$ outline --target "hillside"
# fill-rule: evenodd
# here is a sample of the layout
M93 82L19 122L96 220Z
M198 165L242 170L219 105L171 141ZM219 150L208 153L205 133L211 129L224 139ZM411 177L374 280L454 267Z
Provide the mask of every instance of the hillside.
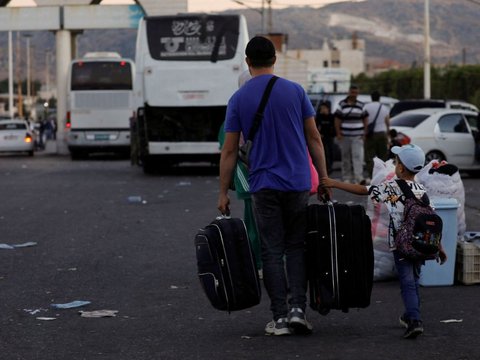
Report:
M423 34L424 0L367 0L363 2L346 2L329 5L318 9L309 7L294 7L273 11L273 32L287 33L289 37L288 49L308 48L312 49L321 47L325 39L335 39L351 37L355 31L360 38L366 39L366 58L383 58L397 61L406 65L423 63ZM480 62L480 47L477 43L476 35L479 27L480 5L466 0L456 0L453 5L451 0L436 0L430 2L432 64L462 63L465 55L466 64L475 64ZM107 31L86 31L78 36L78 54L81 55L88 51L116 51L127 57L133 58L135 49L135 30L109 30ZM32 62L37 78L43 80L45 76L45 49L55 49L55 38L52 32L37 32L32 34L31 44L34 48L35 57ZM7 77L7 34L3 32L0 36L0 79ZM258 12L246 9L242 13L246 16L251 36L260 32L260 16ZM25 55L25 40L22 40L21 50ZM52 78L55 68L51 65Z

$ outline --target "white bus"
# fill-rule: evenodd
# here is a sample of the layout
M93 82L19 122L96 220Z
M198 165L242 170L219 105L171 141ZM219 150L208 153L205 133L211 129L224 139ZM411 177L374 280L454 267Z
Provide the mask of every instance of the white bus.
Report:
M227 102L238 87L238 76L247 69L245 62L245 48L248 41L247 20L241 15L181 14L172 16L146 17L140 21L137 39L135 64L137 73L136 77L137 115L132 127L132 150L133 158L147 173L158 168L185 161L208 161L216 163L219 159L218 133L225 116Z
M81 158L93 152L113 151L129 154L130 150L130 122L134 112L133 99L134 64L132 60L122 58L118 53L104 52L86 53L83 58L72 61L69 71L68 82L67 113L66 125L67 129L67 143L72 159Z

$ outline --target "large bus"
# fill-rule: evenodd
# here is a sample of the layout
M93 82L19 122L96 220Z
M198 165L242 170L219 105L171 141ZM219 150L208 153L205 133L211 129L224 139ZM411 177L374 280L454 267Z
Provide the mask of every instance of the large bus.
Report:
M238 76L247 69L245 62L245 48L248 41L248 34L246 21L243 15L181 14L173 16L146 17L140 21L137 37L135 65L137 73L135 91L137 102L136 117L132 125L132 160L142 166L145 173L186 161L191 162L206 161L218 164L219 157L218 133L225 116L227 102L238 87Z
M85 53L84 58L73 60L69 68L67 106L67 117L66 121L67 131L66 140L72 159L82 158L93 152L116 152L130 154L130 122L134 114L133 85L135 73L133 60L122 58L118 53L106 52Z

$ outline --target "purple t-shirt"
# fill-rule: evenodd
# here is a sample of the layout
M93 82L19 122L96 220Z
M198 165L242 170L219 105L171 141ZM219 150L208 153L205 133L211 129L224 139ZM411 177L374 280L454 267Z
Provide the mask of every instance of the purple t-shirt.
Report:
M304 131L304 120L315 115L313 107L303 88L298 84L285 79L279 78L274 85L264 112L264 117L254 139L250 161L249 177L250 191L253 193L263 189L271 189L283 191L308 191L311 187L311 178L307 152L307 146ZM261 75L253 78L247 82L231 97L228 104L225 125L225 132L241 132L246 139L253 122L254 116L268 82L272 75Z

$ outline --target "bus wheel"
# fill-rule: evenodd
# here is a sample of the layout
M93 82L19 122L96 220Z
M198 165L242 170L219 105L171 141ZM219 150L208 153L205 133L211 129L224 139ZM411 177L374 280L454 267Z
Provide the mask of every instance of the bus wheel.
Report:
M157 165L155 159L150 156L144 156L141 161L142 169L143 167L143 172L146 174L155 174L157 171Z

